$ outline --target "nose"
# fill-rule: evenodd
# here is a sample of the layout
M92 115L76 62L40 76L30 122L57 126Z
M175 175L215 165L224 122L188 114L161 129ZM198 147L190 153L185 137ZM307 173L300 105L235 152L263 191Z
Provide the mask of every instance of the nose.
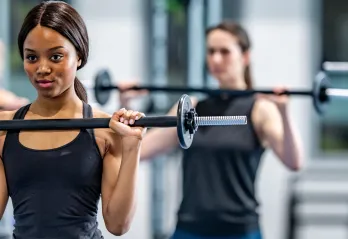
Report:
M40 75L46 75L51 73L51 68L48 63L47 61L43 60L41 60L37 69L37 74Z
M222 61L222 57L220 53L216 52L214 53L212 53L210 57L211 57L211 61L216 64L218 64Z

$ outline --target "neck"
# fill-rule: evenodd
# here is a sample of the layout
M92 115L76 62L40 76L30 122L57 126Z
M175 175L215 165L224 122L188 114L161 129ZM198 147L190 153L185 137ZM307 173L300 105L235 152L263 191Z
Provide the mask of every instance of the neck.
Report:
M74 113L78 107L79 109L81 105L81 101L75 93L73 88L67 90L59 96L52 98L45 97L41 95L38 95L37 99L33 102L31 109L34 113L43 116L48 117L56 115L64 111L65 112L70 112Z
M220 87L221 89L230 90L245 90L247 89L247 85L244 78L239 78L241 79L236 79L228 81L219 81L221 82Z

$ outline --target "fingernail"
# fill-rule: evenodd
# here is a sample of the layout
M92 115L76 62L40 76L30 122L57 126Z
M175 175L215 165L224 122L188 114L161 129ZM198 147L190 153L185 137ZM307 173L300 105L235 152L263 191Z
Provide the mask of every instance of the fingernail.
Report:
M129 123L132 124L134 123L134 120L132 118Z
M124 120L124 118L122 116L120 119L120 122L123 122Z
M137 116L136 115L135 120L138 120L139 118L139 116Z

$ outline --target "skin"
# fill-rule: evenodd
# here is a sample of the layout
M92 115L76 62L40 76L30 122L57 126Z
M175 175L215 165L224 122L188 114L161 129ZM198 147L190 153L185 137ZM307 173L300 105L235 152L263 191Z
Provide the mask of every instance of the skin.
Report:
M284 165L289 169L295 171L299 170L303 164L303 155L302 145L298 133L293 126L288 113L288 106L289 100L287 96L283 95L276 95L287 89L283 87L276 87L273 91L277 94L271 95L257 95L257 99L252 111L251 120L258 136L264 147L269 147L277 156ZM250 51L243 52L238 44L238 39L233 35L228 32L221 30L213 30L207 37L207 52L206 59L209 70L211 74L218 82L221 89L244 90L248 87L245 82L244 73L245 68L250 62ZM178 145L178 142L175 128L159 128L149 131L143 141L141 156L142 160L150 159L160 154L170 151ZM124 101L131 99L135 92L130 91L120 98ZM177 105L174 105L167 115L176 115L176 111ZM129 83L120 84L121 91L132 85ZM192 98L193 107L197 105L197 100Z
M96 142L103 157L102 196L102 212L107 229L114 235L122 235L128 231L133 218L136 205L135 196L137 175L140 153L140 149L146 129L138 127L131 127L127 124L133 124L135 120L139 119L145 115L139 112L122 109L111 115L93 108L93 118L112 117L108 129L95 129ZM70 41L55 31L46 27L36 26L28 35L24 43L24 68L29 79L37 91L37 98L32 104L24 119L48 119L71 118L82 118L82 102L75 93L74 84L77 68L81 63L79 55ZM21 132L19 136L20 143L29 148L38 149L47 149L56 148L68 143L78 136L79 130L71 130L67 131L47 131ZM0 214L2 216L8 200L8 195L2 160L0 163ZM37 81L43 79L53 81L52 87L44 89L38 86ZM0 112L0 120L13 118L15 111ZM0 139L0 150L2 154L6 132L1 132Z

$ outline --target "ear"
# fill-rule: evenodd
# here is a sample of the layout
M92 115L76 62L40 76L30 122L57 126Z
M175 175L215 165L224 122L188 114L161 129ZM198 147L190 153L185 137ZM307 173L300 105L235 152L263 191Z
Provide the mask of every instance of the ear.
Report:
M251 54L249 50L243 53L244 62L245 66L249 66L250 65L251 55L250 57Z
M82 63L82 61L79 57L77 67L80 67Z

